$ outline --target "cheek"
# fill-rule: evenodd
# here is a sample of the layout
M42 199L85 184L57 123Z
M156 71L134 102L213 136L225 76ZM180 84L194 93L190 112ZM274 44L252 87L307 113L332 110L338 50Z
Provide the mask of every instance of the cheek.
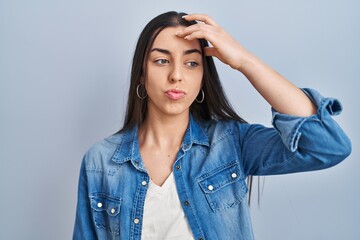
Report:
M167 81L168 77L168 73L165 68L148 68L147 76L146 79L145 84L151 86L149 85L155 86L159 86Z
M191 89L191 93L192 97L193 98L195 99L199 93L199 92L202 87L202 80L203 76L202 71L195 74L193 73L188 80L189 84L189 89Z
M198 87L200 88L202 86L203 72L202 70L198 70L200 71L196 71L192 72L186 77L189 81L194 87Z
M146 76L145 79L145 85L147 89L155 87L161 84L161 80L164 79L165 73L164 71L158 68L149 67L148 65Z

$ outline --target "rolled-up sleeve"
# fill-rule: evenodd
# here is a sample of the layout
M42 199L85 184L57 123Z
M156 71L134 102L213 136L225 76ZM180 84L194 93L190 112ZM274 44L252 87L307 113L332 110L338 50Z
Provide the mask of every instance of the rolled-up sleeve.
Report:
M341 114L342 106L338 99L330 98L326 98L320 95L317 91L310 89L302 89L304 92L316 106L317 110L316 114L306 117L299 117L280 113L272 108L272 123L274 128L266 128L259 125L252 125L247 128L245 136L242 140L242 155L245 167L249 175L259 175L282 174L296 172L316 170L327 168L336 165L347 157L351 152L351 143L349 139L342 129L331 116Z

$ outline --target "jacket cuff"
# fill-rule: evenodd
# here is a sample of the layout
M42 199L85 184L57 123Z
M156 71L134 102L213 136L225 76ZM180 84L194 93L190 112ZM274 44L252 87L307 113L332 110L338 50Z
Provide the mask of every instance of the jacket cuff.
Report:
M272 108L272 124L279 133L283 142L290 151L295 152L298 148L298 143L300 139L301 135L301 129L304 124L309 121L323 121L333 115L339 115L342 110L342 106L339 100L332 98L328 98L324 97L314 90L307 88L301 89L309 98L313 102L317 108L317 113L308 117L301 117L285 114L280 113Z

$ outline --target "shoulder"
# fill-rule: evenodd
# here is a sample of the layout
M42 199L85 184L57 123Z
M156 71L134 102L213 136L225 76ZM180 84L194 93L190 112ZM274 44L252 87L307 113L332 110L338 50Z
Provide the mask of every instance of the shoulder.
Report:
M113 135L107 137L97 142L90 147L86 152L84 156L84 163L87 169L102 169L107 165L111 164L113 156L119 148L121 146L128 144L130 141L128 136L128 132L120 132Z
M256 126L253 124L244 123L234 120L210 120L199 124L201 125L204 130L208 135L221 134L232 134L242 132L253 126Z
M234 120L212 120L201 123L200 125L203 129L205 133L208 137L210 141L210 142L215 143L225 138L233 137L237 138L243 135L245 135L249 128L250 128L256 125L254 125L246 123L242 123L238 121Z

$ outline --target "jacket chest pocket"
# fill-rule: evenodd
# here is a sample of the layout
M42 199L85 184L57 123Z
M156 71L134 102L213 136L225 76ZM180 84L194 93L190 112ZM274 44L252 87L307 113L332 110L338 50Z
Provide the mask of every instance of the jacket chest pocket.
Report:
M247 191L247 187L245 183L245 178L237 162L233 162L217 168L205 174L198 178L198 182L203 193L205 194L207 201L214 212L225 209L231 208L241 203L246 195Z
M112 235L119 235L120 221L120 213L119 215L121 204L121 199L116 197L110 196L106 194L102 193L96 193L91 195L90 196L90 202L92 210L93 218L96 227L102 229L106 230Z

